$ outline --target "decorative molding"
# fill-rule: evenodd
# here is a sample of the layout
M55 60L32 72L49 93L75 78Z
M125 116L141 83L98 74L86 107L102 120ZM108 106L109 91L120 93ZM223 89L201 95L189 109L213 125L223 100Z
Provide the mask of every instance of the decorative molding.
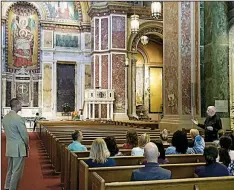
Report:
M163 24L162 22L152 21L148 21L150 22L146 22L140 25L139 32L136 34L131 34L131 35L128 42L128 51L135 51L137 50L137 46L140 40L141 36L149 34L155 34L158 38L161 43L163 39Z

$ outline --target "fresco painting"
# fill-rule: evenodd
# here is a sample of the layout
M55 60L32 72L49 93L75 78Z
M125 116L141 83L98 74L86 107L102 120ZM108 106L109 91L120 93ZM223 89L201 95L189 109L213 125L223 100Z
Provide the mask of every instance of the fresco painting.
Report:
M78 11L73 1L69 2L45 2L49 10L50 16L51 19L64 20L78 21L79 20Z
M78 36L71 35L65 34L56 34L55 45L58 47L74 48L78 48Z
M28 5L19 5L17 6L13 6L9 12L8 21L8 68L15 69L21 68L23 66L30 69L37 69L38 61L38 16L36 10L32 7Z

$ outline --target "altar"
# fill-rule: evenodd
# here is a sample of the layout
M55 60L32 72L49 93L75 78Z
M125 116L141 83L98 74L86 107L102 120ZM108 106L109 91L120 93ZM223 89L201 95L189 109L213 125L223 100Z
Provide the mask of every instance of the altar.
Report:
M38 107L22 107L22 110L19 112L18 113L20 116L28 119L31 118L35 118L37 112L38 113L39 113L40 116L41 114L42 109ZM12 109L9 107L3 107L2 110L3 117L4 116Z

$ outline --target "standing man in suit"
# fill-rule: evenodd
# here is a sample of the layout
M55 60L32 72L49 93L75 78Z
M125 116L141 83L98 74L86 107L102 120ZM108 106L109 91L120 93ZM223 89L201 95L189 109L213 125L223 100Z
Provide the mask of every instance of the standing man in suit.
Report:
M16 113L21 110L22 106L20 101L16 98L14 98L10 101L11 111L3 117L3 126L6 136L6 155L8 158L8 168L6 177L5 186L4 188L8 190L17 190L20 181L22 177L24 166L24 160L27 155L29 148L29 138L25 124L25 122L23 118Z

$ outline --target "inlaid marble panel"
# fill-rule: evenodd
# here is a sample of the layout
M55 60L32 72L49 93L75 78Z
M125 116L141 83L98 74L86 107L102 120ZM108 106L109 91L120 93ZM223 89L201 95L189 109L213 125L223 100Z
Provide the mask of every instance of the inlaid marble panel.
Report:
M91 78L92 80L91 75L91 65L85 65L85 89L90 89L91 87Z
M204 30L205 34L204 39L205 39L204 54L204 64L205 94L205 105L206 107L210 105L215 105L215 100L229 100L229 74L228 76L229 70L229 59L228 54L229 50L228 39L228 18L227 16L228 12L227 7L225 2L205 2L204 6L205 12L204 10L205 16L204 14L205 21L204 26L205 26ZM229 112L225 113L218 113L222 117L229 117Z
M99 50L99 19L95 19L95 29L94 34L95 32L95 38L94 42L95 46L95 50Z
M126 27L125 29L126 21L125 17L121 16L112 16L112 48L126 49L125 48L125 35Z
M125 111L125 54L112 54L112 87L115 91L115 96L114 109L114 113L124 113Z
M94 83L95 78L94 71L94 56L92 56L91 69L91 88L94 88L95 81Z
M144 67L136 67L136 82L137 80L136 85L136 105L141 105L145 102L143 102L144 96Z
M99 56L97 55L95 55L95 87L99 87Z
M200 87L199 70L200 65L199 64L199 2L195 2L195 98L196 110L196 114L199 115L200 113L200 98L199 91Z
M101 21L101 50L107 50L108 48L108 18L102 18Z
M53 82L52 73L52 64L50 63L44 63L43 66L43 104L42 102L43 106L43 112L51 112L52 106L52 80Z
M181 72L182 102L182 114L190 115L191 113L191 3L189 2L181 2L181 51Z
M178 25L178 17L175 15L178 15L178 2L164 2L164 57L163 55L164 61L163 59L164 65L164 86L165 84L164 91L165 98L164 101L164 113L169 115L172 114L178 114L178 29L177 31Z
M107 105L106 104L102 104L101 107L101 118L107 118Z
M101 58L102 62L101 60L102 67L101 74L101 86L103 89L107 89L108 87L108 55L102 55Z

